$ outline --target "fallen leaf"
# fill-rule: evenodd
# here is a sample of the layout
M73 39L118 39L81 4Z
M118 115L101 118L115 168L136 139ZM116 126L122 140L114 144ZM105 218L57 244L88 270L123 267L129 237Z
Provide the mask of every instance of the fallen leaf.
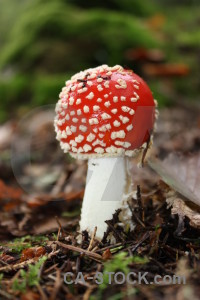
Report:
M112 254L109 248L105 250L102 255L103 259L103 260L107 260L111 258L112 256Z
M6 263L10 263L16 260L15 259L15 258L11 256L4 253L0 255L0 261L2 261Z
M58 230L58 225L55 218L46 218L46 219L40 222L37 222L34 227L33 230L35 234L44 234L53 232ZM76 220L72 221L69 221L65 218L59 218L59 220L61 224L62 228L69 227L67 226L71 227L77 224L77 222Z
M177 214L181 219L185 219L183 218L188 217L190 221L190 225L193 227L198 228L200 228L200 210L199 206L195 205L190 206L191 203L187 202L186 203L184 199L182 199L180 195L176 195L178 194L172 192L172 194L168 194L168 196L166 200L168 204L168 206L171 206L171 212L174 216L175 215Z
M26 249L25 249L22 251L21 260L19 261L23 262L32 258L39 257L40 257L46 254L46 251L44 247L40 246L41 247L34 247Z
M165 183L166 183L173 189L182 195L189 200L200 206L200 155L198 154L188 157L179 156L176 154L171 153L167 158L162 161L154 157L149 158L148 161L149 165L159 174Z
M7 200L5 199L12 200L19 200L21 197L23 193L21 189L17 188L13 188L8 186L2 181L0 179L0 200Z
M21 294L23 295L19 298L22 300L39 300L41 299L39 294L36 293L30 290L31 291L26 291L26 292L25 294Z

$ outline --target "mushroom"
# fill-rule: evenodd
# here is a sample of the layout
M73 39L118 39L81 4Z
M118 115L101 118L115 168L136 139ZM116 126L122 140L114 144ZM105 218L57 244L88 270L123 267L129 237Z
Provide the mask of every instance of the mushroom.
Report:
M156 103L153 98L152 94L146 83L137 75L131 70L127 70L120 66L108 67L106 64L98 67L89 69L72 76L71 80L67 81L59 96L60 98L56 106L55 129L62 149L66 152L70 153L72 157L79 159L88 159L88 170L84 197L82 207L80 223L80 231L87 230L90 235L94 232L95 227L97 227L96 238L100 240L102 239L107 228L105 221L111 219L116 210L121 209L119 216L120 222L124 225L128 224L132 226L131 217L127 202L133 192L133 187L130 172L130 159L137 156L147 149L147 145L151 144L152 136L156 114Z

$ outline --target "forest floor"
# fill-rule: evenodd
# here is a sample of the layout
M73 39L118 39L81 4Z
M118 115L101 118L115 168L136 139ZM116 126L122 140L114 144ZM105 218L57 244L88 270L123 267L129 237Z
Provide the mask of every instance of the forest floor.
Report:
M200 213L200 142L200 123L199 108L187 104L180 103L173 107L161 109L154 141L154 146L144 168L139 169L133 160L132 172L137 198L130 200L130 208L135 229L126 231L117 224L118 214L116 213L108 223L109 232L113 233L117 243L111 244L105 239L99 243L95 238L90 238L84 231L82 244L77 243L78 228L81 204L83 196L87 166L85 161L76 161L64 156L55 140L52 122L52 111L48 110L37 112L21 122L20 128L15 121L10 121L0 127L0 206L0 299L20 299L24 300L39 299L107 299L111 300L126 299L198 299L200 292ZM119 272L125 273L134 272L132 279L138 282L133 284L129 283L118 284L113 281L109 285L109 279L105 272ZM87 278L95 276L96 272L103 272L103 281L101 285ZM75 283L66 285L64 278L65 272L72 272ZM176 275L182 276L186 282L179 282L170 283L170 278ZM26 157L28 146L27 137L31 136L31 159ZM146 273L147 282L143 281L139 285L139 275ZM153 281L156 275L160 275L158 284ZM79 272L85 277L76 279ZM163 279L168 278L168 283Z

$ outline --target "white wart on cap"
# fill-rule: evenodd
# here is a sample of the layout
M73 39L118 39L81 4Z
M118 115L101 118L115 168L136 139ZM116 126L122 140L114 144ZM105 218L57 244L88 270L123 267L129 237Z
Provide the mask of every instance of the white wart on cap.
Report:
M148 140L153 129L155 118L155 103L151 91L143 80L131 70L126 70L122 67L118 65L109 68L106 64L95 68L86 70L74 75L71 79L67 81L59 96L60 98L56 106L56 117L54 122L58 140L64 152L68 152L74 157L85 159L94 157L133 156L143 147Z

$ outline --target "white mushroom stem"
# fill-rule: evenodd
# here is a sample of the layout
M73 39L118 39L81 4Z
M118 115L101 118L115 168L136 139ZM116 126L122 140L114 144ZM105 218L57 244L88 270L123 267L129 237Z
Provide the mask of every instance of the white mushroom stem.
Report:
M94 228L97 226L96 238L101 240L107 228L106 220L110 220L117 209L121 208L122 210L119 216L122 223L130 223L131 215L127 204L127 200L132 190L129 166L129 158L119 157L115 158L95 158L89 159L88 164L87 180L81 214L80 227L80 231L87 230L90 235L94 232Z

